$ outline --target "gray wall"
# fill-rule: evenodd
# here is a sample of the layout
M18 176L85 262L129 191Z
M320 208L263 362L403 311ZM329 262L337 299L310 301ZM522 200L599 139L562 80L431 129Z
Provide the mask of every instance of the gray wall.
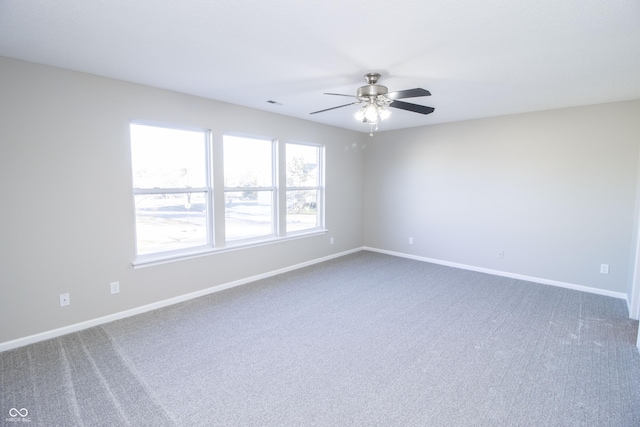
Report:
M362 243L363 156L361 151L352 149L352 145L364 139L363 134L181 94L0 57L0 174L2 205L0 212L0 343L111 314L360 247ZM326 223L329 234L133 270L131 263L134 258L134 222L128 129L131 118L212 129L214 139L220 140L223 132L238 132L326 144ZM71 292L71 306L59 307L59 293ZM121 293L111 296L109 284L120 280ZM329 245L329 237L335 237L335 244Z
M640 139L640 101L635 101L517 115L417 128L379 134L367 147L365 163L365 246L455 263L626 294L630 291L630 256L633 244L637 170ZM610 274L604 275L599 272L601 263L610 264ZM504 260L497 259L498 250L504 250ZM414 245L408 245L408 237L414 237Z

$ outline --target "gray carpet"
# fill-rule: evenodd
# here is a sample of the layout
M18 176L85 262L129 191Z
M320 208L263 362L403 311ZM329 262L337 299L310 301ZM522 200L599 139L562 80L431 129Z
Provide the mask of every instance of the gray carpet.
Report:
M25 425L9 417L10 408L27 408L31 426L433 426L640 426L640 357L634 343L638 323L628 319L625 303L621 300L367 252L358 253L49 341L0 353L1 382L0 421L6 425Z

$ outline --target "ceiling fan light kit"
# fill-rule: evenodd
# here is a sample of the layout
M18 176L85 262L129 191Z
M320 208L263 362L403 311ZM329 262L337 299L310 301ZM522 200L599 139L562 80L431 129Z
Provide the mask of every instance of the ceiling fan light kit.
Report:
M388 118L390 113L387 107L397 108L422 114L429 114L433 112L435 108L398 101L398 99L426 96L431 96L430 92L422 88L418 88L389 93L387 87L382 85L376 84L381 75L377 73L369 73L364 76L368 85L358 88L356 96L332 93L324 93L327 95L344 96L358 98L355 102L310 113L315 114L355 104L364 104L355 114L355 118L362 123L369 124L371 128L370 136L373 136L373 131L378 129L378 123Z

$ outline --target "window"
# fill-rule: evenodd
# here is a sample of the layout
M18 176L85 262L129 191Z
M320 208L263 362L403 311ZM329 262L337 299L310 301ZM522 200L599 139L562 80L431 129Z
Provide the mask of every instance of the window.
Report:
M225 135L223 141L224 174L225 216L225 241L233 241L261 237L274 236L276 228L275 219L275 207L276 188L274 184L274 140L249 138Z
M133 189L135 204L137 249L138 256L193 248L210 244L211 238L208 219L211 211L209 177L207 158L209 136L207 131L170 128L131 123L130 128L133 178Z
M324 232L323 146L304 143L279 143L276 139L226 135L215 141L208 130L181 128L131 121L130 126L133 190L136 233L136 265L156 262L256 244ZM214 157L213 152L223 154Z
M313 145L286 143L286 204L287 208L286 219L286 232L294 232L321 227L321 219L318 208L322 205L322 199L323 195L321 183L322 178L321 147Z

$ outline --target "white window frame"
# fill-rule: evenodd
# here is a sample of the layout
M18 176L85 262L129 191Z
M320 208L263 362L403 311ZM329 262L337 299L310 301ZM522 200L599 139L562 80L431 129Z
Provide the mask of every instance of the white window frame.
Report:
M279 224L280 211L279 206L279 175L278 160L279 144L278 140L274 138L251 135L232 133L224 133L222 140L224 146L224 137L233 137L263 141L271 143L270 151L271 155L271 186L263 187L264 186L248 187L228 187L224 186L223 191L226 200L226 193L231 192L260 191L271 191L271 233L267 235L263 235L241 239L228 240L226 237L226 223L224 226L225 234L224 243L226 247L245 246L252 243L272 240L281 236ZM224 151L223 149L222 163L224 166ZM226 214L222 219L226 221Z
M138 255L138 237L135 229L135 259L131 262L135 268L150 266L217 253L264 245L281 241L325 234L329 230L325 230L325 164L326 148L324 144L295 141L280 141L276 138L240 133L230 132L214 135L209 129L161 123L145 120L131 119L129 125L135 124L170 129L204 132L206 136L205 151L206 186L197 188L133 188L134 224L136 224L135 196L147 194L168 194L205 193L207 214L206 221L206 231L207 241L205 245L154 253ZM246 138L252 138L271 141L272 183L271 187L248 187L254 191L272 191L272 231L270 235L226 241L225 234L225 191L247 191L247 187L224 187L224 156L223 149L225 135ZM286 187L286 144L308 145L319 148L318 187ZM286 232L286 192L296 190L318 190L317 211L317 227L290 232Z
M166 257L170 258L179 257L186 254L191 254L209 250L214 247L213 206L212 199L213 187L212 189L211 158L211 131L208 129L175 125L142 120L130 120L129 125L138 125L165 129L198 132L203 134L204 142L204 159L202 159L205 165L205 187L174 188L170 187L138 188L132 186L134 213L134 223L137 223L136 200L136 196L145 195L182 194L197 193L205 193L206 214L206 243L202 245L192 246L187 248L170 250L145 254L139 254L138 247L138 231L136 226L135 235L135 251L136 259L134 263L143 263L148 260L153 260ZM133 143L130 137L130 143Z
M285 144L285 165L283 173L285 182L283 194L284 192L285 205L288 191L317 191L316 210L317 214L317 222L315 227L295 231L285 231L288 236L300 234L304 234L318 230L324 230L325 226L324 218L325 206L325 169L324 165L325 153L325 146L320 144L296 141L287 141ZM313 147L318 149L318 181L316 186L290 187L286 185L286 148L289 144L294 145L300 145ZM286 221L287 209L285 208L283 212L285 228L286 229Z

